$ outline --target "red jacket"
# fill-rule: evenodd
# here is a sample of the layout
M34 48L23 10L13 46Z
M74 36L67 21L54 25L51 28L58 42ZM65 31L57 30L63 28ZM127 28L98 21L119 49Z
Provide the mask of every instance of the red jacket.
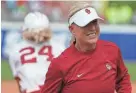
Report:
M74 44L72 45L61 54L58 58L54 59L50 65L50 66L46 75L46 78L44 86L42 90L42 93L114 93L115 89L117 92L118 93L131 93L131 88L130 79L127 68L125 67L119 48L113 43L105 41L100 40L97 42L97 46L95 50L87 53L80 52L75 48Z

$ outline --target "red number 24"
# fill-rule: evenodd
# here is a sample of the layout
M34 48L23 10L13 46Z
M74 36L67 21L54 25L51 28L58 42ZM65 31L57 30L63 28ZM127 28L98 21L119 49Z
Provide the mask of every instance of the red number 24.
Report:
M35 53L35 49L32 47L27 47L22 49L19 51L21 53L22 53L21 57L21 62L22 64L29 63L33 63L37 62L37 61L36 57L34 57L27 59L24 57L28 57L26 56L31 55ZM44 55L48 56L48 57L47 61L51 61L52 57L53 59L52 51L52 47L50 46L44 46L39 50L38 55ZM25 52L23 51L30 51L26 53L23 53L21 52ZM45 50L46 50L46 51L45 52Z

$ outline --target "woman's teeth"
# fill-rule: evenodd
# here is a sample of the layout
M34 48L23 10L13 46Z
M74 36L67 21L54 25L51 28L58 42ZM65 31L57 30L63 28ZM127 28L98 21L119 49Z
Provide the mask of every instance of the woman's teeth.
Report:
M92 33L87 34L87 36L95 36L96 34L96 32Z

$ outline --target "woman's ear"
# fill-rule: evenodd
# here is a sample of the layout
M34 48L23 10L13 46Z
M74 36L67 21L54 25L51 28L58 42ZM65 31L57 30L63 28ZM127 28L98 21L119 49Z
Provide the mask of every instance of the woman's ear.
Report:
M73 29L73 25L70 25L69 28L70 31L74 30Z
M72 29L74 29L74 25L70 25L69 28L70 32L73 34L74 34L74 30Z

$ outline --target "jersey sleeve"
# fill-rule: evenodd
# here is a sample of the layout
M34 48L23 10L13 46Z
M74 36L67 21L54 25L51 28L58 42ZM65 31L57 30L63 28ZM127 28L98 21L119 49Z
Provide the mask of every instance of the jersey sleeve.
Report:
M63 79L63 73L62 75L61 70L59 66L60 65L55 64L57 63L53 61L55 60L53 60L50 65L48 71L46 75L46 79L44 83L44 85L42 89L42 92L40 93L59 93L59 92L61 89L61 87Z
M10 52L9 55L9 63L12 73L15 78L17 77L17 65L18 59L17 61L18 56L17 51L13 49L14 50Z
M128 70L125 65L122 58L120 50L118 50L117 63L117 74L116 85L116 89L117 93L131 93L132 89L130 81L130 75L128 74Z

